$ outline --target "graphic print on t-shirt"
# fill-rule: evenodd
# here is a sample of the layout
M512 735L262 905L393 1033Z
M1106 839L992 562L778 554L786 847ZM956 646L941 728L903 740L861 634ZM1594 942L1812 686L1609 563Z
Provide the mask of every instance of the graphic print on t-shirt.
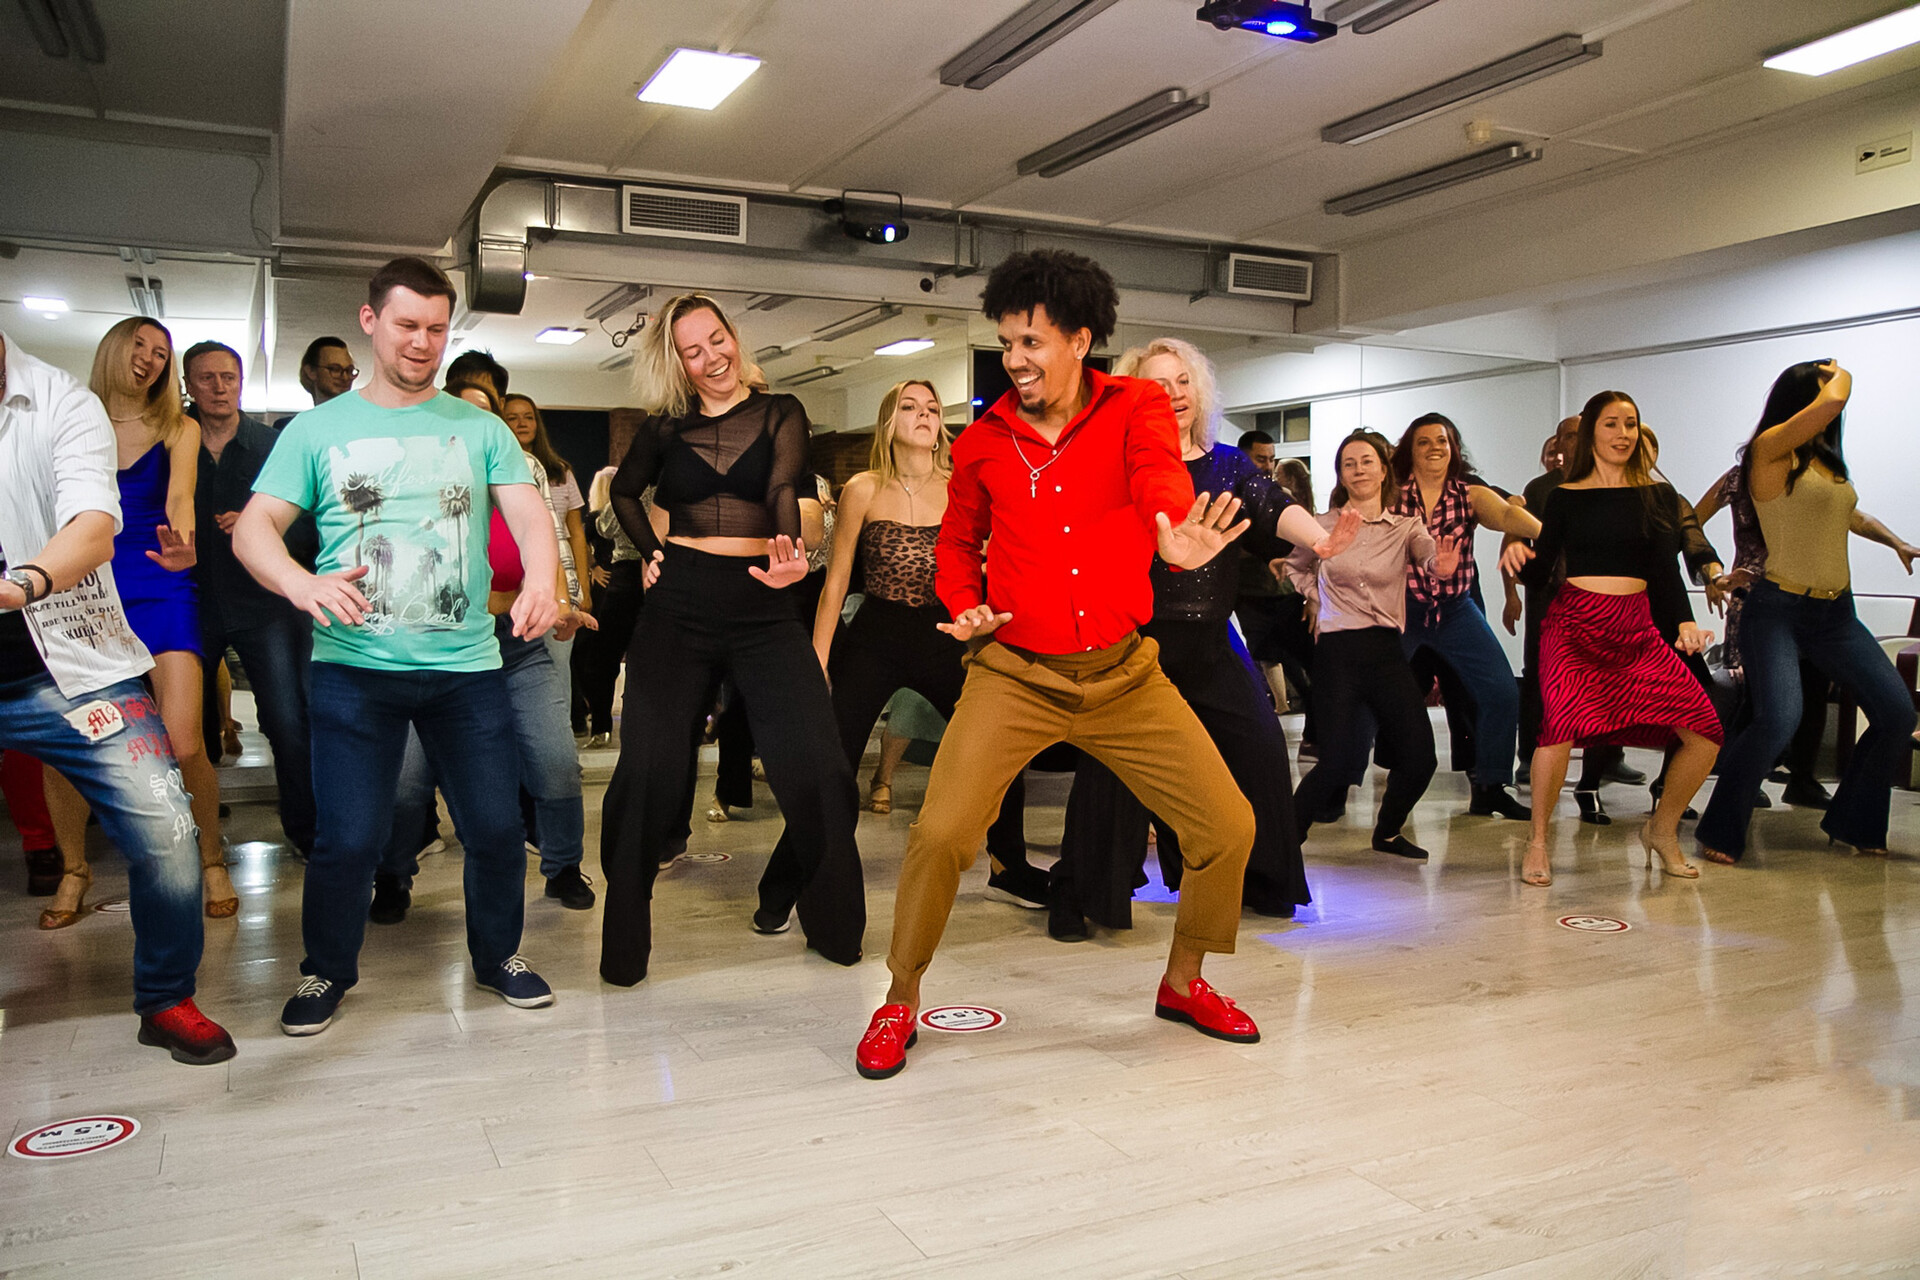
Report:
M465 439L457 436L365 437L327 448L331 493L358 523L349 567L367 566L368 572L358 585L371 607L364 624L370 633L384 635L403 629L419 632L457 628L476 605L466 593L469 524L474 516L473 472Z

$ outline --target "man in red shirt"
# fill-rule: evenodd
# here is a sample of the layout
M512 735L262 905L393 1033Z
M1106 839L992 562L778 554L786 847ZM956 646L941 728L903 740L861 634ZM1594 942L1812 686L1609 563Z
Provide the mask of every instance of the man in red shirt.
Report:
M874 1080L898 1073L914 1040L921 978L940 940L958 888L1011 781L1038 751L1064 740L1096 757L1180 832L1185 869L1174 938L1155 1013L1218 1038L1250 1044L1260 1037L1254 1022L1200 978L1204 953L1234 951L1244 869L1255 832L1252 812L1197 718L1158 667L1157 646L1135 630L1152 615L1149 566L1154 555L1183 570L1204 565L1247 527L1233 522L1239 500L1195 495L1179 451L1176 422L1166 392L1150 381L1106 376L1083 363L1117 324L1117 292L1108 272L1089 259L1056 250L1016 254L991 272L982 309L996 323L1013 389L958 438L937 552L936 590L955 621L941 627L969 645L965 686L939 750L901 870L889 963L893 985L856 1051L859 1073Z

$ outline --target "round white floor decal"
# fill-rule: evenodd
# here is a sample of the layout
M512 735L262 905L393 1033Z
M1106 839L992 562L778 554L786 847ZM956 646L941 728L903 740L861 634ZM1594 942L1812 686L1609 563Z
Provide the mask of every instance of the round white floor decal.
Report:
M101 901L95 905L94 910L103 913L130 913L130 900L126 898L112 898Z
M1629 923L1615 918L1587 915L1571 915L1558 918L1558 923L1563 927L1577 931L1608 934L1628 931L1632 927Z
M919 1020L921 1025L931 1030L947 1032L976 1032L992 1030L1005 1024L1005 1016L998 1011L982 1007L964 1006L947 1006L922 1011Z
M699 852L697 853L683 853L677 857L676 862L699 865L724 863L730 861L731 855L724 852Z
M136 1119L120 1116L90 1116L61 1121L32 1130L15 1140L8 1149L10 1155L27 1159L59 1159L91 1154L122 1143L138 1133L140 1126Z

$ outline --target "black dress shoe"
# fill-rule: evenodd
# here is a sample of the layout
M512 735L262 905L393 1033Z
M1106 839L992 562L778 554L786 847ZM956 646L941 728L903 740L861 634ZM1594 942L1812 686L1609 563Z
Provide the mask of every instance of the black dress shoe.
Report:
M1646 783L1648 777L1645 773L1630 766L1622 759L1608 769L1603 776L1603 781L1622 785L1637 786Z
M1611 825L1611 818L1607 813L1598 791L1575 790L1574 795L1579 811L1580 821L1587 824L1602 826Z
M1070 943L1086 941L1091 935L1084 917L1076 903L1069 902L1063 894L1050 894L1048 926L1049 936L1057 941Z
M399 877L384 873L377 873L375 877L373 898L369 909L369 921L378 924L395 924L404 921L410 907L410 890L402 885Z
M1792 806L1824 809L1830 806L1831 797L1822 784L1815 780L1810 779L1793 779L1789 781L1783 794L1783 802Z
M1753 805L1754 809L1770 809L1773 802L1763 788L1756 788Z
M792 908L782 912L772 912L762 908L754 911L751 921L753 932L764 935L775 935L788 931L792 923Z
M28 849L24 850L27 869L27 893L31 896L51 896L56 893L63 873L63 856L57 847L41 849Z
M587 910L594 906L597 899L589 881L576 865L563 868L546 882L544 897L559 900L564 907L573 910Z
M1376 851L1414 860L1427 860L1429 856L1428 851L1412 843L1399 833L1385 838L1377 832L1373 835L1372 848Z
M1473 787L1469 813L1478 816L1496 816L1525 821L1531 818L1531 809L1522 805L1502 786Z

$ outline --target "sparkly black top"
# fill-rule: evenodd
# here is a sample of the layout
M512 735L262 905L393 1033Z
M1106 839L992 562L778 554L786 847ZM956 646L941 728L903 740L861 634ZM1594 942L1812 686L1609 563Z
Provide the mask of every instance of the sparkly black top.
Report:
M799 540L798 483L805 469L810 426L800 402L790 395L756 392L722 414L709 417L696 408L680 419L653 415L642 422L610 487L611 505L628 538L648 557L661 548L647 517L644 493L657 484L654 501L668 511L672 537L730 536L768 538L782 533Z
M1238 562L1241 551L1262 562L1287 556L1294 547L1277 535L1277 523L1283 509L1295 503L1282 487L1263 474L1244 452L1231 446L1217 443L1207 455L1185 462L1196 494L1204 492L1215 497L1230 491L1243 502L1237 519L1251 520L1251 527L1219 555L1198 569L1177 571L1156 557L1149 572L1155 595L1154 620L1223 621L1231 614L1239 591Z

